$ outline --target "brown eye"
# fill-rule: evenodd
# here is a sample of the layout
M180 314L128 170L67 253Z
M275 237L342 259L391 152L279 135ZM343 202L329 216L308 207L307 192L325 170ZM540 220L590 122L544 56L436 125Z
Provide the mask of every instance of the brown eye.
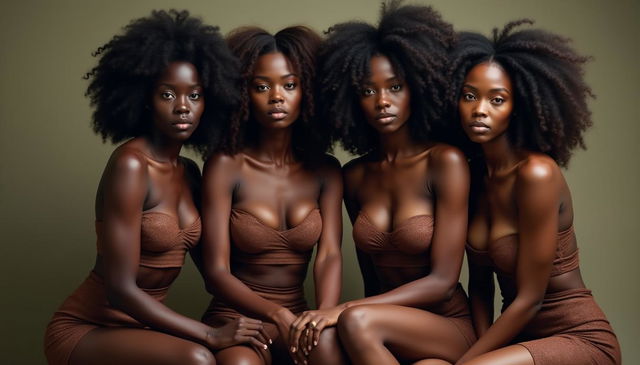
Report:
M364 88L362 92L363 96L370 96L375 94L375 91L373 89L369 88Z
M266 91L270 89L268 85L264 84L260 84L255 86L256 91L261 92L262 92Z
M496 97L491 100L493 104L500 105L504 103L505 101L505 99L501 97Z
M161 95L162 98L165 99L169 100L175 98L175 97L172 92L164 91L166 92L162 92Z
M192 100L199 100L201 98L201 94L200 93L194 92L195 93L191 93L189 97Z
M476 100L475 95L474 95L471 93L463 93L462 95L462 99L465 101L472 101Z
M398 91L402 90L402 85L398 84L391 86L390 90L394 92L398 92Z
M295 89L297 85L295 83L291 82L284 84L284 88L287 90L291 90Z

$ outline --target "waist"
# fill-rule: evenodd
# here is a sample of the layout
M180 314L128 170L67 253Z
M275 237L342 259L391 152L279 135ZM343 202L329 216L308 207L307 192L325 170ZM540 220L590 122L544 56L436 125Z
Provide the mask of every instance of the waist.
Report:
M289 288L302 288L306 276L308 265L304 264L272 265L262 265L248 264L232 263L231 270L232 274L248 286L254 288L267 288L275 290L281 289L286 290Z
M401 267L423 268L429 268L429 257L427 252L420 254L410 254L399 251L383 251L379 252L370 252L369 254L375 266L380 267L403 268Z
M283 249L272 249L267 251L255 253L249 253L241 250L234 247L230 258L231 262L246 264L271 265L292 264L308 264L311 258L312 250L300 252L289 249L281 248Z

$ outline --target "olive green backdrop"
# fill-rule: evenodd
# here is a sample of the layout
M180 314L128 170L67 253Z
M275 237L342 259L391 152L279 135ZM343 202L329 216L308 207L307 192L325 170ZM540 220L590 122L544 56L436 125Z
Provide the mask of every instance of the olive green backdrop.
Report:
M379 2L370 0L288 1L284 0L136 1L4 1L0 11L0 248L1 270L0 281L0 364L43 364L42 337L46 323L57 306L86 276L94 261L95 249L93 201L98 180L113 146L103 143L89 128L91 110L83 94L87 83L80 78L95 62L90 53L108 40L133 18L147 15L151 9L176 7L188 9L209 23L219 25L224 33L239 25L256 24L273 31L292 24L303 23L322 31L334 23L356 18L367 21L377 20ZM638 65L640 38L640 4L634 1L512 1L500 0L450 1L439 0L429 2L460 30L476 30L486 33L512 19L527 17L537 20L537 25L573 38L577 49L596 58L587 68L586 77L598 97L591 103L595 125L587 134L588 151L577 151L566 175L573 192L576 226L581 252L581 267L586 282L607 314L620 339L626 365L640 363L637 339L640 328L639 242L637 233L640 204L639 111L638 90L640 79ZM208 301L202 281L189 261L171 292L168 304L177 311L198 318ZM362 291L354 253L350 224L345 220L343 299L361 297ZM338 150L337 155L344 164L351 157ZM466 284L466 269L461 280Z

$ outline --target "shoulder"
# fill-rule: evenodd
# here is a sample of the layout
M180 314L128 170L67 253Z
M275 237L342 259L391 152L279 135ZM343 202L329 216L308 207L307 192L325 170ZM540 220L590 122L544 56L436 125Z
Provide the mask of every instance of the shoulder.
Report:
M189 158L182 156L179 157L179 158L185 170L185 175L186 175L193 178L198 178L201 176L199 167L196 162Z
M342 172L344 180L347 185L351 185L359 181L363 177L366 170L367 164L370 160L370 155L364 155L351 160L342 167Z
M541 153L529 153L522 162L518 164L516 171L517 180L517 184L523 186L533 186L550 184L557 180L561 173L560 169L556 162L550 157Z
M206 174L207 172L223 170L228 171L238 171L242 165L244 160L244 153L238 153L234 155L224 154L226 153L217 153L212 155L205 161L203 169L203 174Z
M428 158L430 164L440 170L445 169L455 169L468 170L468 164L467 159L463 152L459 149L457 147L442 143L437 143L430 148Z
M118 174L146 174L148 163L148 158L144 152L137 143L131 143L135 140L132 140L117 147L111 155L106 170Z
M322 174L340 174L341 169L341 165L338 159L332 155L328 154L324 154L318 161L317 167Z

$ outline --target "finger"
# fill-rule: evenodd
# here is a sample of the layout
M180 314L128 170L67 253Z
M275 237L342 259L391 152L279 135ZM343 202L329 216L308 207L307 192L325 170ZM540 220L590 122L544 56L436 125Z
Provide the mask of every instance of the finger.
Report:
M311 330L308 326L304 331L300 341L300 348L303 349L303 353L307 356L309 355L310 348L309 346L310 340L312 337Z
M322 331L326 326L328 322L325 318L322 318L317 324L314 329L313 334L313 346L317 346L319 342L319 338Z
M253 330L246 329L244 330L238 331L241 335L249 337L253 337L257 339L260 343L264 345L268 345L268 338L264 336L262 332L258 330Z
M268 346L264 343L262 343L259 341L254 337L245 337L246 341L244 342L250 343L254 346L260 349L267 350Z
M292 352L296 352L300 339L303 330L306 329L306 325L307 321L303 320L302 321L298 321L297 325L291 327L289 340L292 347L291 350Z

